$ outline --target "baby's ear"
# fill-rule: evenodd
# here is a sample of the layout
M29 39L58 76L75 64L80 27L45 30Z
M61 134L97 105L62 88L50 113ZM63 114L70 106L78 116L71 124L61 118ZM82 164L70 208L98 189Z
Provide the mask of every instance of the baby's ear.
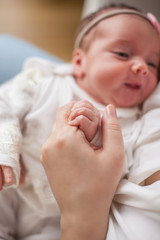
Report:
M83 78L85 74L85 54L83 50L79 48L78 48L74 50L73 55L72 61L73 67L73 73L75 77L75 78L79 79L83 79Z

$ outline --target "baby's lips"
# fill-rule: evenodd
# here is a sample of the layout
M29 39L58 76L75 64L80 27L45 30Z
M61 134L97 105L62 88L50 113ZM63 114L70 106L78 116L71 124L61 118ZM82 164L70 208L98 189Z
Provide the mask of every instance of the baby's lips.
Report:
M125 87L126 86L133 89L138 90L141 88L141 85L136 83L125 83Z

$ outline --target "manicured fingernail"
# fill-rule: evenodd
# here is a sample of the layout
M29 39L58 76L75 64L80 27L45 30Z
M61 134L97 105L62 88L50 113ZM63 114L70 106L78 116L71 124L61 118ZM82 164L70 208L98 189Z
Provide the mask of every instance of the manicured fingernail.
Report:
M108 106L106 107L108 115L115 116L116 116L116 112L115 108L112 104L108 104L110 105L106 105Z

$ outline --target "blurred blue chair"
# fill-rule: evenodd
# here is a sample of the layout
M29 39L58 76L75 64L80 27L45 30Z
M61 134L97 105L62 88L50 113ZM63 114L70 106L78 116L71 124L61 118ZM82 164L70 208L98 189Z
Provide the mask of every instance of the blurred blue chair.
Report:
M23 63L25 59L31 56L41 57L55 62L62 62L62 60L51 54L25 41L10 35L0 35L0 84L10 79L14 76L21 71Z

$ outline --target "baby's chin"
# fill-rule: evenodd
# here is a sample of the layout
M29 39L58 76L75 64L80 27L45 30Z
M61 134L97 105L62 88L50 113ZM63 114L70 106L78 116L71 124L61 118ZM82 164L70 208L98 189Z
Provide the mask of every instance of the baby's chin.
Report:
M116 108L133 108L141 106L144 100L142 101L143 100L137 97L138 98L132 98L129 96L125 96L124 99L121 95L121 97L114 98L110 97L103 98L103 96L97 96L92 94L92 96L90 93L91 98L100 104L106 106L109 104L113 104Z
M116 106L114 107L121 108L133 108L138 107L142 105L145 99L143 98L145 97L141 97L143 96L139 94L135 95L130 95L128 94L123 97L122 96L118 98L118 97L113 100L115 100L113 104Z
M141 102L136 102L126 101L122 102L124 101L118 103L114 102L116 103L111 103L117 108L133 108L141 106L143 102L139 101Z

